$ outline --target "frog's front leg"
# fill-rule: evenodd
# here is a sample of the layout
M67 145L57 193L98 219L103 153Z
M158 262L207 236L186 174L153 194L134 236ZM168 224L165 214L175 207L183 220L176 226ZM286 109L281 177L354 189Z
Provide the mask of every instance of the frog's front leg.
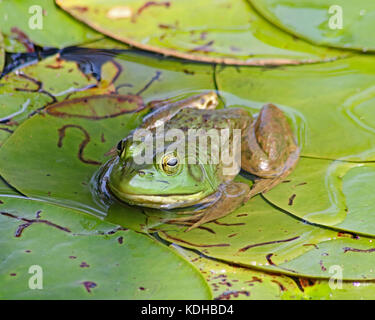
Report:
M295 140L289 124L285 116L281 110L272 104L263 106L257 118L249 128L247 133L243 136L241 151L241 168L262 179L256 181L251 190L251 195L267 191L276 185L292 171L296 164L299 158L300 150Z
M248 201L250 197L250 188L248 184L230 181L226 183L221 184L217 193L220 195L215 202L207 208L199 212L188 217L179 218L171 220L170 222L180 224L186 224L191 226L185 231L189 231L198 227L208 222L216 220L225 216L229 214L242 205Z

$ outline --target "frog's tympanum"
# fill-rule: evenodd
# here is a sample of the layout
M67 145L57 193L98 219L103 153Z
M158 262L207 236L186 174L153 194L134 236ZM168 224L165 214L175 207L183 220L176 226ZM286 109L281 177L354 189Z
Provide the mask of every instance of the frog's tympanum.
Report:
M272 104L264 105L255 119L246 111L240 108L215 109L218 104L218 98L214 91L197 95L177 102L169 100L151 102L148 107L152 110L144 119L142 125L118 143L117 154L105 165L107 189L118 199L132 205L177 211L179 217L172 222L188 225L190 230L210 221L215 220L232 212L254 195L265 192L279 183L292 171L299 158L299 148L295 141L290 127L282 111ZM254 176L254 183L251 188L246 184L233 181L241 168ZM137 135L141 129L148 132L152 135ZM222 148L228 149L226 154ZM192 135L195 129L196 136Z

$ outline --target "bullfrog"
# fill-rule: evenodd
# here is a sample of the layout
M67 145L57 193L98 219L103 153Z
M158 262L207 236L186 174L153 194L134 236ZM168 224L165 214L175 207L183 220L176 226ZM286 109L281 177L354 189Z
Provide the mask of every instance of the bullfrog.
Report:
M253 117L249 112L242 108L227 108L217 109L219 99L215 92L205 92L179 101L167 100L149 102L148 106L151 111L145 116L141 125L130 133L116 145L117 153L106 165L107 188L118 200L134 205L151 208L176 211L178 216L172 222L187 225L189 231L206 223L225 216L239 207L254 195L266 192L282 181L294 168L299 158L300 149L295 140L290 126L283 112L273 104L264 105L257 116ZM241 169L251 174L254 178L254 185L233 181ZM218 154L224 146L229 150L227 154L231 155L232 163L216 157L210 157L213 153ZM139 161L147 153L145 140L149 142L149 161ZM201 147L196 145L196 141L205 136L207 138ZM166 141L166 134L171 131L175 133L174 138ZM218 132L220 140L206 133ZM190 135L195 128L195 141ZM204 147L206 151L205 157L201 156ZM157 143L164 139L164 144ZM136 135L141 131L144 135Z

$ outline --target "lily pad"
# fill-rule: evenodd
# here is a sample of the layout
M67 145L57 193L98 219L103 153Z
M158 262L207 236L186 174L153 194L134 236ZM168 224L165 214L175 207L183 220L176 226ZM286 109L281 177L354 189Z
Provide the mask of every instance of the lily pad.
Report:
M373 37L369 36L369 30L374 30L375 6L374 1L368 0L359 0L355 1L347 0L298 0L294 1L278 0L250 0L254 7L267 19L279 27L290 33L319 45L323 45L342 48L347 48L365 51L375 51L375 41Z
M334 299L338 300L351 299L373 299L373 294L375 287L374 282L360 282L342 281L340 287L338 281L332 281L331 285L329 281L323 280L293 277L262 272L249 268L244 268L239 266L231 265L212 259L209 259L175 245L173 247L184 257L197 266L212 289L215 300L262 300L299 299L318 299L325 300Z
M1 299L211 299L211 293L200 273L190 264L163 245L147 237L102 221L91 216L79 214L69 209L34 200L15 197L0 197L0 226L1 258L0 295ZM42 272L42 290L31 286L37 282L31 278L37 272ZM171 276L176 278L171 282Z
M11 45L12 39L16 39L17 43L22 43L27 53L34 51L34 44L44 47L54 47L61 48L80 44L98 39L102 37L101 35L83 24L78 22L56 6L53 0L38 0L37 2L33 0L8 0L0 2L0 28L7 37Z
M0 73L1 75L4 66L5 60L5 55L4 44L4 40L2 35L0 31Z
M236 68L228 66L217 67L216 78L219 90L227 106L244 106L255 112L265 103L273 103L282 109L287 115L295 130L296 136L302 148L301 152L303 156L328 159L338 159L350 161L375 161L375 121L375 115L373 106L375 97L375 57L362 55L332 62L312 65L288 66L277 68L240 67Z
M314 46L279 30L258 14L246 1L216 0L195 0L153 1L135 0L124 2L117 0L104 1L94 0L56 0L57 4L76 18L84 22L93 28L109 36L139 48L181 58L209 62L236 64L267 65L310 63L345 56L347 53Z
M264 195L273 204L309 222L332 227L354 233L375 236L375 222L374 213L375 203L371 193L374 187L375 167L373 163L356 163L311 159L302 159L295 170L286 181Z
M294 218L270 205L259 196L257 196L229 215L215 222L206 224L200 228L185 233L186 227L172 225L163 227L158 234L164 239L181 246L198 250L206 256L228 262L269 272L314 278L331 278L338 267L342 272L342 277L346 280L375 280L375 272L373 268L374 254L373 238L355 237L350 234L331 230L307 224Z

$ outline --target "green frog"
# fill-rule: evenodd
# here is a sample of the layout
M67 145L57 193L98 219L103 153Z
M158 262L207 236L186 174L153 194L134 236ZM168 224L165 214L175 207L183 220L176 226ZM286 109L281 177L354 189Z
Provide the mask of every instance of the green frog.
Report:
M300 151L283 111L271 104L264 105L255 119L243 108L231 108L215 109L218 105L218 95L214 92L207 92L178 101L168 100L151 102L148 106L151 112L146 115L140 127L134 130L117 144L117 154L106 164L105 171L107 189L118 199L129 204L151 208L171 210L179 213L172 222L190 226L187 231L227 215L243 204L254 195L266 192L279 183L293 170L299 158ZM249 184L233 181L241 169L254 176L254 182L250 189ZM228 149L226 161L222 161L221 152L224 147ZM174 139L165 139L168 132L175 132ZM145 146L151 148L148 153L148 161L144 161L147 150ZM196 142L203 137L202 144ZM217 137L211 134L217 132ZM144 133L138 136L139 131Z

